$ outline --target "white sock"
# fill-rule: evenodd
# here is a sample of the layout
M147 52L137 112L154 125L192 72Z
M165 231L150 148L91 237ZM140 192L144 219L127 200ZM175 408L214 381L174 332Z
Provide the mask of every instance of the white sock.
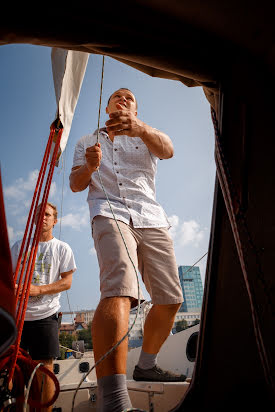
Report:
M115 375L106 376L98 379L97 383L98 385L98 403L97 412L120 412L128 408L132 407L131 401L128 393L126 381L126 375L122 374L113 374Z
M141 349L140 358L139 356L138 366L142 369L149 369L153 368L156 364L157 356L159 354L151 354L147 353L142 350Z

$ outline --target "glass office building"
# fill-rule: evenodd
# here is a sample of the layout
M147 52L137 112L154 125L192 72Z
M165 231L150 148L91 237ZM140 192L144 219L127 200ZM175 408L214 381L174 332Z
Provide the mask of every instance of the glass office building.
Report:
M188 312L200 312L201 310L203 294L203 287L200 272L199 266L190 267L192 266L179 266L178 269L180 281L183 293L184 301L179 311Z

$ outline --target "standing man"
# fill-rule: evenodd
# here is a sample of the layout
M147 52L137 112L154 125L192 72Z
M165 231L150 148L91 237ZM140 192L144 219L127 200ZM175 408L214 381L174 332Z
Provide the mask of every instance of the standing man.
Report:
M28 351L33 360L43 363L46 368L53 372L53 359L59 356L58 323L58 311L60 308L60 295L62 291L70 289L72 281L72 276L76 268L73 252L68 244L55 238L52 233L54 227L57 222L57 207L48 202L45 209L37 254L25 319L20 346L27 351ZM54 391L54 384L50 378L42 373L38 368L37 372L38 380L41 388L43 375L44 379L42 397L42 403L46 402L52 398ZM15 243L11 250L13 266L14 272L16 267L22 240ZM36 221L37 223L40 206L39 204L36 214ZM52 410L52 407L41 409L48 412Z
M138 294L136 275L102 189L97 171L99 167L102 180L131 257L136 267L138 267L147 290L151 297L153 306L146 318L142 351L133 376L135 380L160 381L183 381L187 377L162 370L156 364L157 354L170 332L177 312L183 300L172 240L168 232L169 224L165 213L155 198L155 178L157 159L167 159L173 157L173 146L169 136L149 126L137 118L137 104L134 94L128 89L122 88L113 93L109 99L106 111L111 119L106 122L107 128L100 129L98 146L96 142L97 133L82 137L76 145L72 170L70 177L70 186L73 192L83 191L89 186L88 202L90 209L92 232L100 268L100 279L101 299L94 316L92 327L92 331L95 360L99 359L127 333L130 308L137 304ZM97 375L100 411L105 412L110 411L119 412L131 406L126 384L126 368L128 348L128 342L126 338L96 369Z

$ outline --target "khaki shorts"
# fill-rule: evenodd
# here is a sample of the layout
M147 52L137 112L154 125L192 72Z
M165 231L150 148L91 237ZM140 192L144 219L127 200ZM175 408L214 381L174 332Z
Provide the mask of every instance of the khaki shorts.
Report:
M146 288L151 297L152 304L175 304L183 302L183 298L172 240L167 228L147 228L137 229L118 220L119 226L124 238L131 258L135 266L139 270ZM107 297L122 296L128 296L138 300L138 290L136 272L127 253L125 245L122 239L114 219L109 218L102 216L97 216L93 219L92 226L92 232L100 269L100 280L101 300ZM140 288L140 300L143 302L144 298ZM131 306L136 306L136 302Z

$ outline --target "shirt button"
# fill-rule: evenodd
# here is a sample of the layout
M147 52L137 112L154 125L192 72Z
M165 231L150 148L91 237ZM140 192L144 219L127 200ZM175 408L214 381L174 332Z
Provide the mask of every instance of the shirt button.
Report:
M119 183L120 187L122 184L123 183Z
M114 151L117 151L117 148L115 148Z
M117 162L114 162L114 165L117 165Z
M119 171L116 171L116 173L119 173Z
M136 146L136 149L138 149L138 146Z

